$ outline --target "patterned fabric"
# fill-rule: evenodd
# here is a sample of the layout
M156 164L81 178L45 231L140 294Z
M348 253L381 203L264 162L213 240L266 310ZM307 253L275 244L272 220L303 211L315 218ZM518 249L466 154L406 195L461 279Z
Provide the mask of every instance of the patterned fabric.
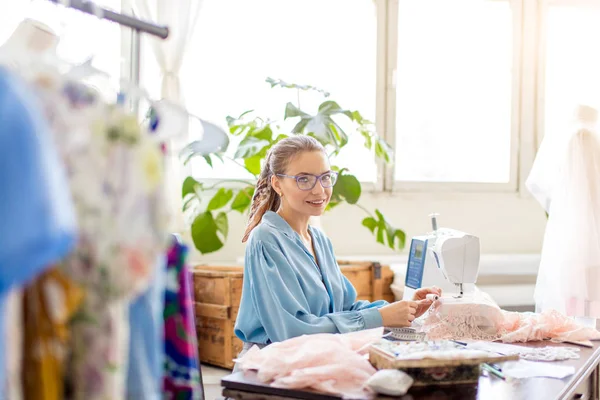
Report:
M45 272L24 290L23 309L24 342L23 347L23 393L25 399L48 400L61 400L65 398L63 382L65 374L65 366L67 350L70 333L68 322L80 305L84 295L83 291L55 267Z
M165 361L164 398L176 400L203 399L203 390L200 375L197 347L197 341L193 308L193 299L190 282L190 274L185 262L188 252L187 247L181 243L175 242L168 252L167 281L165 293L164 325L165 331Z
M43 90L47 114L52 124L58 146L67 169L70 186L78 221L78 244L74 252L59 266L62 271L84 288L86 293L82 306L72 322L72 352L69 376L72 399L99 400L123 399L126 395L127 364L129 339L129 303L149 286L156 258L164 252L166 220L162 200L162 157L159 148L139 126L136 117L117 106L109 106L85 96L78 96L77 87L69 86L58 96L56 90Z

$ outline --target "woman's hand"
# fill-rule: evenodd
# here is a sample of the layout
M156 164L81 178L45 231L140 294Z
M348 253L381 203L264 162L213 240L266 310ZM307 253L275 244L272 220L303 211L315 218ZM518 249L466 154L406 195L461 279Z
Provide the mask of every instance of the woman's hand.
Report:
M435 286L431 287L429 287L421 288L417 289L413 297L413 301L426 300L427 295L430 294L435 294L439 296L443 295L442 294L442 290L439 288Z
M379 308L379 312L381 313L384 327L408 327L416 317L415 315L418 307L418 303L414 301L398 301L383 307Z
M417 318L427 311L433 302L432 300L427 299L427 294L434 294L440 296L442 295L442 290L434 285L433 287L421 288L416 291L413 297L413 301L417 302L417 309L415 315Z

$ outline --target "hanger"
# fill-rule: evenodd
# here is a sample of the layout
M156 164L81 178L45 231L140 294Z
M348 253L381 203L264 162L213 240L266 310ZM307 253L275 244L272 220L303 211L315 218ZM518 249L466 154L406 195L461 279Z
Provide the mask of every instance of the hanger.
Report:
M199 149L207 154L226 150L229 143L229 137L223 129L189 112L184 108L166 99L153 100L146 90L122 78L119 82L119 92L134 99L147 101L157 113L159 118L159 124L156 131L152 136L154 140L163 141L167 139L177 138L188 139L183 135L187 130L190 118L199 121L203 129L202 138L187 145L178 153L180 157L189 151L191 144L193 149ZM66 78L76 81L80 81L88 77L96 75L110 79L109 75L91 65L91 59L74 67L66 74Z

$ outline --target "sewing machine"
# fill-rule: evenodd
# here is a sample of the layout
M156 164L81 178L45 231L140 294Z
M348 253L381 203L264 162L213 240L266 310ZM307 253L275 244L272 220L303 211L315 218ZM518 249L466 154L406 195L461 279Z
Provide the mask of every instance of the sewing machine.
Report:
M403 299L407 300L412 299L416 290L422 287L436 286L442 288L444 297L452 297L459 300L474 290L479 271L480 253L480 243L478 237L457 230L437 227L437 214L431 214L431 220L433 231L425 235L412 237L406 275Z

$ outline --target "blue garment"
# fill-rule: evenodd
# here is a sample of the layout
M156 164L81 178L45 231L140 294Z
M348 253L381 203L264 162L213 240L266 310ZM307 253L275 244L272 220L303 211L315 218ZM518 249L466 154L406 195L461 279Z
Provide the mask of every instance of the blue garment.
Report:
M235 329L236 336L245 342L266 343L277 342L305 334L324 333L343 333L382 326L382 318L378 308L389 304L385 301L356 301L356 290L339 269L330 240L317 228L309 227L318 264L303 243L300 237L282 217L270 211L263 216L261 224L253 230L246 248L242 297Z
M25 83L0 67L0 309L5 309L6 295L11 287L24 284L42 270L65 257L75 244L75 216L65 173L61 165L40 105ZM0 385L4 384L5 351L5 313L0 315Z
M129 316L130 330L129 357L127 383L127 399L158 400L162 398L162 388L164 355L163 326L164 294L166 282L166 258L163 254L159 259L155 268L153 280L148 288L144 293L131 303Z

